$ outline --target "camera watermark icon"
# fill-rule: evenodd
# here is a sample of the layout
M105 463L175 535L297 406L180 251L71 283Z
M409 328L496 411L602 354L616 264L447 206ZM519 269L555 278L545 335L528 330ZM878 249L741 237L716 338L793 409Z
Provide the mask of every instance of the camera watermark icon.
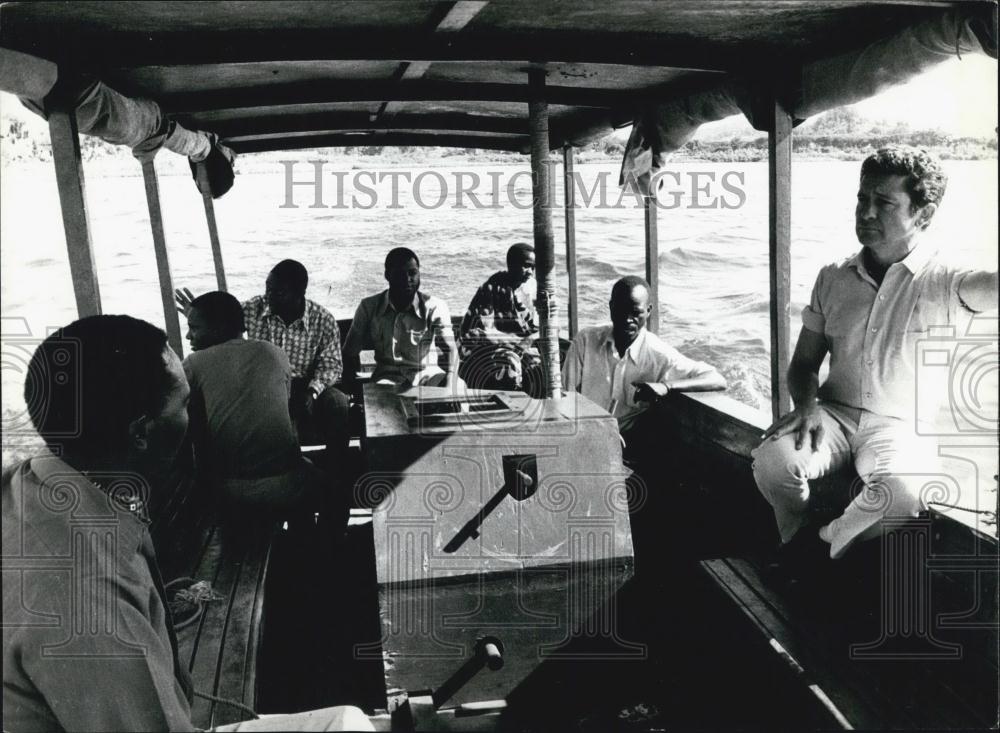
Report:
M2 421L3 445L11 445L21 442L24 438L37 436L32 419L32 413L46 422L50 441L78 437L81 429L82 390L80 389L82 376L79 369L81 344L76 338L60 338L56 341L50 341L47 349L36 356L39 345L46 339L35 336L26 319L4 317L0 333L1 367L4 385L23 385L24 402L9 401L15 405L4 410ZM53 394L54 390L63 394Z
M995 318L978 316L970 320L964 334L959 335L953 326L930 328L927 338L920 338L915 345L915 407L918 432L925 435L949 436L954 435L997 434L998 424L998 378L1000 367L998 360L997 323Z

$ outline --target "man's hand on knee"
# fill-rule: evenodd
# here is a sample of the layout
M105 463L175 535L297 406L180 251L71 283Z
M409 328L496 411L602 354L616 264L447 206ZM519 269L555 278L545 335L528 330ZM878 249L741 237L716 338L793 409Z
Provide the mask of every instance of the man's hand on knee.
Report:
M776 440L786 435L795 434L795 449L799 451L808 439L812 452L817 452L822 444L825 430L823 426L822 415L818 405L810 404L793 410L782 417L765 432L763 439Z

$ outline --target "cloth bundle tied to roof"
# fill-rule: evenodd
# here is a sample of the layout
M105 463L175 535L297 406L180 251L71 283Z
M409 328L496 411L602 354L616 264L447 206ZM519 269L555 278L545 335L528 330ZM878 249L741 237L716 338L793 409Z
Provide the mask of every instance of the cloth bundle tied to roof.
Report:
M979 12L949 10L861 49L803 65L795 78L786 80L783 103L796 124L815 114L863 100L904 82L948 58L974 53L996 57L995 14L992 23ZM635 188L644 195L648 194L652 177L662 167L665 154L679 149L693 138L701 124L725 118L742 112L756 129L767 130L770 125L770 91L749 80L731 79L710 88L643 109L636 119L625 150L619 185Z
M189 130L164 115L159 105L151 100L126 96L100 81L79 81L55 87L59 96L72 102L80 133L97 137L111 144L128 146L139 160L151 160L161 148L188 157L194 175L194 164L205 162L209 170L207 191L216 199L230 189L234 177L232 167L235 156L231 150L219 142L215 134L202 131ZM47 119L46 103L37 99L21 97L22 104Z

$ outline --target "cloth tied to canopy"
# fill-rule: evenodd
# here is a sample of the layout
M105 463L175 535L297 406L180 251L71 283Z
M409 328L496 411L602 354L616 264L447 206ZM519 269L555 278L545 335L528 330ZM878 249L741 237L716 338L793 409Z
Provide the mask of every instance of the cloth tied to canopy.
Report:
M140 161L150 160L163 148L188 158L194 175L196 163L205 162L209 169L205 184L214 199L222 195L232 186L234 176L232 168L235 156L232 150L219 142L218 136L213 133L189 129L165 116L156 101L124 95L100 81L75 80L55 86L58 95L72 104L80 133L97 137L111 144L127 146ZM45 102L37 99L20 97L24 105L44 118L48 116ZM201 189L203 184L195 174L195 179Z
M905 81L954 56L982 54L996 58L996 8L994 4L992 21L983 17L981 10L951 9L858 50L803 65L793 78L771 80L770 88L765 89L752 80L732 78L707 89L642 109L635 120L623 157L619 185L648 196L656 173L663 165L665 154L678 150L694 137L701 124L743 113L756 130L767 130L772 122L771 91L776 85L781 91L779 100L797 124L816 114L871 97Z

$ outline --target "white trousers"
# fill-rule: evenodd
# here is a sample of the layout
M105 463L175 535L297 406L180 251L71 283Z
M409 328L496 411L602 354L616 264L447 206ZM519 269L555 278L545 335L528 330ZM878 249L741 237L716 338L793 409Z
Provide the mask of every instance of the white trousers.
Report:
M782 542L788 542L807 522L811 488L809 482L844 468L851 460L863 484L852 488L852 499L842 515L820 530L820 537L831 544L831 558L839 558L856 541L879 537L883 517L912 517L925 508L924 493L934 487L929 475L938 472L936 441L917 435L913 426L901 420L862 411L858 423L846 410L835 405L820 404L825 434L819 449L813 453L808 435L800 449L795 449L795 433L776 439L769 438L752 452L754 476L758 487L773 509Z

